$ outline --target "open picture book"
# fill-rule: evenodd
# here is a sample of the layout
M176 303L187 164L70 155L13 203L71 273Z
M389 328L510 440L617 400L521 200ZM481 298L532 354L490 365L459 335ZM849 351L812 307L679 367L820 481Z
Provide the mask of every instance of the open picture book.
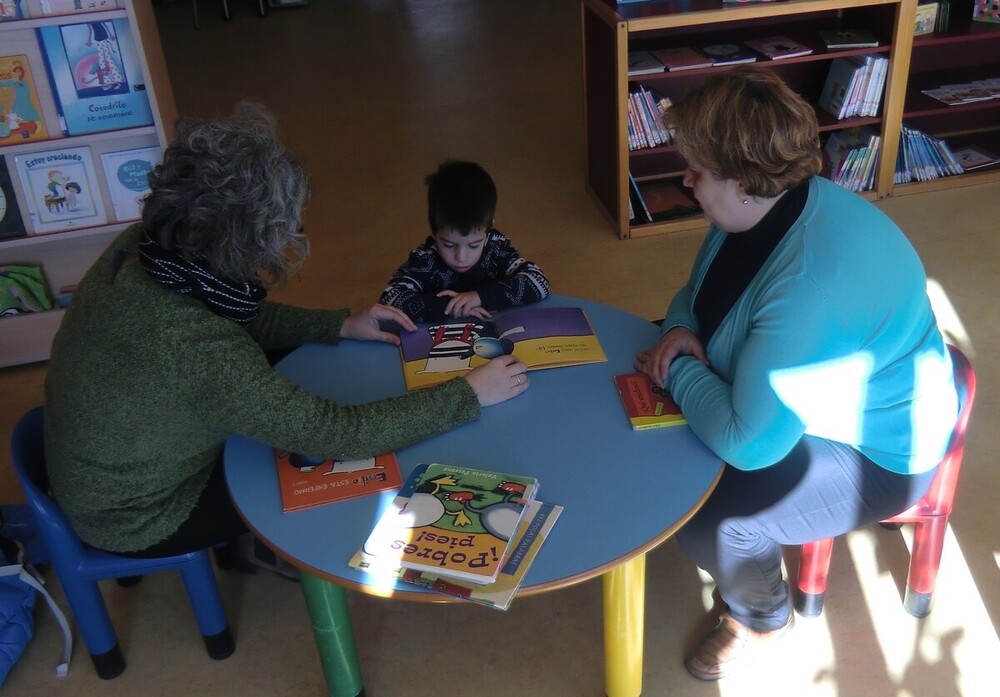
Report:
M604 362L607 358L584 311L580 308L539 308L525 307L498 313L489 321L473 318L442 323L420 324L415 332L402 332L400 350L406 387L410 390L426 387L460 376L498 356L512 354L526 364L529 370L591 363Z

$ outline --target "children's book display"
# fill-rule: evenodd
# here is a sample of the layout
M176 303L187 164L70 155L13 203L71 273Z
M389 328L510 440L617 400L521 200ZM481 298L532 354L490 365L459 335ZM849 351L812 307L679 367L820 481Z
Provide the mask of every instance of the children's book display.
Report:
M961 105L1000 98L1000 78L988 78L965 83L949 84L922 90L922 93L950 106Z
M349 499L400 487L403 481L397 460L393 452L359 460L340 460L312 456L276 449L275 453L282 506L286 512Z
M24 236L26 232L15 195L9 171L4 157L0 155L0 239L19 237Z
M563 510L561 506L542 502L537 499L527 506L526 513L513 538L510 549L494 582L487 584L475 584L431 573L398 567L390 569L387 573L404 582L463 599L498 610L507 610L548 535ZM359 550L349 562L350 567L367 572L375 572L379 566L372 566L372 557Z
M937 2L918 4L916 8L914 35L918 36L933 33L936 29L938 10L939 7Z
M156 146L101 154L101 159L110 196L113 204L115 221L130 221L140 219L142 203L150 191L148 177L153 168L160 162L162 155L160 147Z
M817 104L825 111L840 120L852 117L872 117L877 115L880 108L888 70L888 57L878 54L838 57L832 61Z
M0 145L5 145L43 139L48 137L38 100L36 88L27 56L19 55L0 55Z
M904 183L912 181L927 181L954 175L962 174L965 170L945 141L903 124L900 137L900 146L895 175L895 183Z
M107 220L102 201L96 172L89 147L64 148L14 155L15 165L24 191L33 232L49 232L78 227L89 227L104 224Z
M634 430L639 431L686 424L686 420L682 414L680 409L666 390L653 384L649 377L643 373L617 374L614 379L626 414Z
M529 370L602 362L607 358L584 311L580 308L552 308L522 307L498 313L490 320L473 318L442 323L420 324L416 331L400 333L400 350L406 388L410 390L427 387L462 375L498 356L512 354L526 364Z
M671 104L670 99L640 84L630 89L627 110L629 141L629 150L657 147L670 144L674 139L674 131L666 126L664 117Z
M61 127L65 135L76 135L152 125L153 118L128 21L124 18L64 25L40 27L37 31L56 102Z
M417 466L378 521L360 550L366 561L365 570L376 572L394 572L401 567L478 585L493 583L502 569L518 528L538 490L538 481L531 477L432 463Z

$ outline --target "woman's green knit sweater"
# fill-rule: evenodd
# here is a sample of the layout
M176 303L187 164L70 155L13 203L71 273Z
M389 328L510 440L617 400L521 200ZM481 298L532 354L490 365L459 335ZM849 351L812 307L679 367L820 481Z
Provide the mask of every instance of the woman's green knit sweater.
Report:
M245 327L216 315L199 301L164 288L150 279L136 259L140 225L129 228L105 251L81 281L55 339L45 386L46 401L45 450L52 491L83 541L111 551L134 551L146 548L173 533L193 509L228 436L239 434L293 451L351 459L391 451L477 418L481 410L472 388L462 379L370 404L343 407L287 382L269 364L262 350L289 347L305 342L336 342L347 311L308 310L265 301L257 318ZM114 273L119 249L128 253L126 262Z

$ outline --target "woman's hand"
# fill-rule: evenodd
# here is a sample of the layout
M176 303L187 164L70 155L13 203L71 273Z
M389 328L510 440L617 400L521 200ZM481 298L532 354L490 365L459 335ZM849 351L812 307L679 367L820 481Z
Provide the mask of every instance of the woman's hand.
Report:
M529 380L526 374L527 366L517 359L510 355L504 355L493 359L463 376L474 390L481 406L485 407L500 403L520 394L528 388Z
M400 345L400 339L396 334L381 330L380 321L388 321L396 323L405 331L415 331L416 327L412 320L399 309L391 306L376 304L357 314L348 316L343 322L340 332L341 338L347 338L365 340L376 340L396 345Z
M449 297L451 298L444 310L444 314L455 317L467 317L472 316L482 319L488 319L492 317L491 313L482 307L482 302L478 292L474 291L458 292L451 290L443 290L437 294L437 297Z
M671 329L659 339L653 347L637 354L635 368L649 376L656 385L663 387L669 374L670 365L675 358L685 355L689 355L697 358L707 365L708 361L703 347L697 336L688 328L678 326Z

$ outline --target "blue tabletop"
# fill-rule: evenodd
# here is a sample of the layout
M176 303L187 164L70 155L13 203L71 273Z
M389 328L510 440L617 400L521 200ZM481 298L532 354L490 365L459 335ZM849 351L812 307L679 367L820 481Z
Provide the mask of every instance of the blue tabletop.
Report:
M588 579L661 543L696 509L714 486L723 463L685 426L635 432L626 418L612 376L631 371L636 352L655 343L659 329L647 320L606 305L571 297L551 296L539 305L583 307L609 360L603 363L531 371L531 388L512 400L484 409L480 419L396 452L404 476L419 462L435 462L535 476L540 480L539 500L564 506L563 512L528 573L520 594L528 594ZM252 529L266 542L295 563L333 581L364 590L370 577L349 567L347 562L366 538L383 507L392 499L392 492L286 513L281 509L273 447L238 436L227 441L224 467L233 499ZM387 344L346 340L335 346L308 344L294 351L277 366L290 381L342 404L362 403L405 393L398 348ZM392 592L400 597L433 593L400 582Z

